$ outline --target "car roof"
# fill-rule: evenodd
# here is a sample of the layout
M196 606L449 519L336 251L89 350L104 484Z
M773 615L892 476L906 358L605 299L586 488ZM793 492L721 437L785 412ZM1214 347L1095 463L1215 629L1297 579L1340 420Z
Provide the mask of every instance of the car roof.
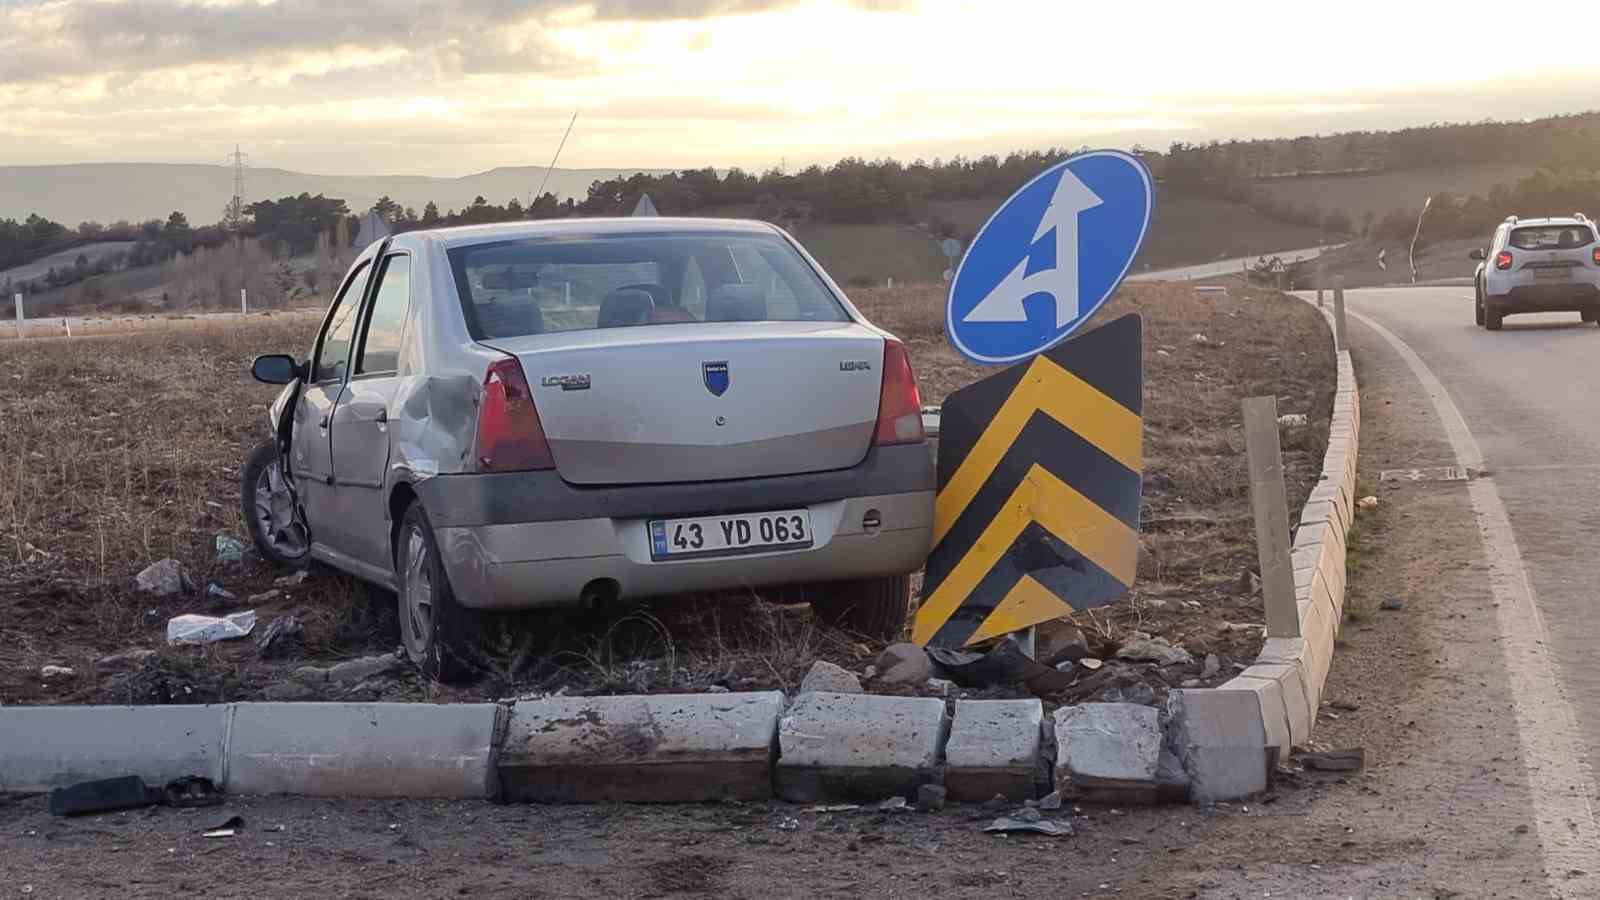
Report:
M1509 223L1513 228L1532 227L1591 225L1590 221L1567 216L1553 217L1522 219Z
M421 238L436 240L447 248L494 241L564 236L663 234L698 232L714 232L730 234L772 234L777 231L771 224L756 220L677 217L611 217L607 218L576 218L522 221L432 229L408 233Z

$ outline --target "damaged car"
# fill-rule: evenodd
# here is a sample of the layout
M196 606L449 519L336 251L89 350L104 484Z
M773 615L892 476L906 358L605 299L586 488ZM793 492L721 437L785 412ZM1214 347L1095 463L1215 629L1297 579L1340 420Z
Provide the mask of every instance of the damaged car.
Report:
M264 355L253 361L255 379L284 387L269 410L271 436L254 449L242 474L242 506L251 536L263 557L289 567L319 562L396 593L403 647L428 676L446 680L467 676L479 614L701 592L775 590L809 604L822 619L868 636L891 637L903 628L910 606L910 575L924 564L932 532L935 474L923 427L919 391L905 345L868 322L806 252L782 230L758 221L635 218L523 222L408 232L366 247L339 286L308 355Z

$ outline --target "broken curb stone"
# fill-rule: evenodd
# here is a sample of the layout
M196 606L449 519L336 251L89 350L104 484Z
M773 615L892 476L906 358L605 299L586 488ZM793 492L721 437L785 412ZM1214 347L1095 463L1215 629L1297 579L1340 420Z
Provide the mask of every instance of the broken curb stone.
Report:
M870 800L891 795L912 796L919 785L940 782L940 749L949 728L943 699L825 692L812 692L801 695L779 721L779 753L775 778L778 795L791 802L850 801Z
M1033 796L1042 741L1043 705L1038 699L1019 700L957 700L954 704L953 722L945 750L945 785L953 799L963 802L976 802L1000 794L1018 803Z
M888 685L920 685L940 675L924 648L913 643L897 643L889 646L880 654L874 665L878 682Z
M851 672L830 662L819 660L813 664L802 681L799 691L800 695L816 692L851 693L861 693L863 689L858 678Z
M190 589L191 584L180 563L175 559L167 558L152 564L139 572L135 579L138 590L163 597L185 592Z
M1089 800L1115 802L1152 803L1156 798L1156 782L1163 736L1158 711L1148 706L1125 703L1092 703L1058 709L1055 715L1057 754L1055 774L1057 787Z

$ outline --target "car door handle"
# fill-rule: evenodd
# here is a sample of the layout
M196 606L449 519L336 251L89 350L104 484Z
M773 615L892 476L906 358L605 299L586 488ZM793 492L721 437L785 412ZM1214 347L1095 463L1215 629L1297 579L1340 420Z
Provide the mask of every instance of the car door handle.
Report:
M386 409L381 409L377 414L373 420L380 425L388 423L388 418Z
M330 419L328 415L324 415L321 419L319 423L319 428L326 429L328 428L330 423Z

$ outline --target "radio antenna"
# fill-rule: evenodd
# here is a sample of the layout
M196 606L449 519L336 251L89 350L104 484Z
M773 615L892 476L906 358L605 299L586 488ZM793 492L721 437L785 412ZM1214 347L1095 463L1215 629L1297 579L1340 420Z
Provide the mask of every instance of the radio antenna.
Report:
M543 195L551 173L575 124L579 111L575 111L548 167L538 189L530 200L529 205L530 212L537 200Z

